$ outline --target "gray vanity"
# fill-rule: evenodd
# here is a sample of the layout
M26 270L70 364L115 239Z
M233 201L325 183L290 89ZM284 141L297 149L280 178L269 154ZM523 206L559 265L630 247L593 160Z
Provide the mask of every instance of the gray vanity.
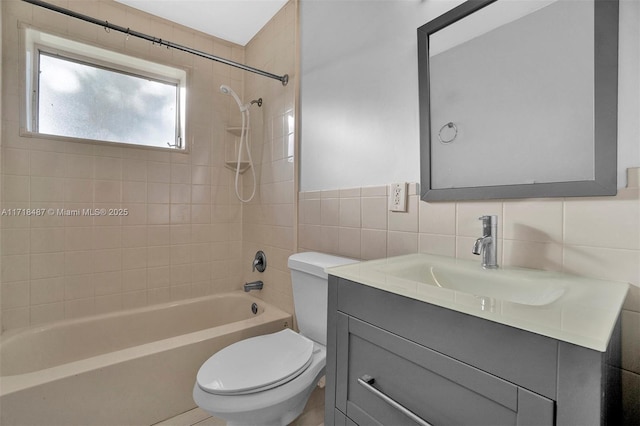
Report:
M620 341L619 311L627 289L626 284L601 282L539 271L521 270L487 271L467 261L417 254L330 269L327 359L327 379L325 425L428 425L590 425L619 423L620 407L619 345ZM482 280L495 278L495 288L521 276L523 285L499 294L483 289ZM478 282L479 294L472 294L465 288L456 288L453 281ZM525 294L538 277L535 288L546 294L539 297ZM539 284L552 281L551 288Z

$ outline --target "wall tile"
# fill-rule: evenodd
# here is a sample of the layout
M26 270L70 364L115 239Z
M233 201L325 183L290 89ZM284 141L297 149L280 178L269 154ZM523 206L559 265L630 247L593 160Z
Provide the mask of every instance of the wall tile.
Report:
M30 232L28 228L23 228L21 229L3 229L1 233L2 245L3 250L1 254L5 255L28 254L30 251Z
M170 185L163 183L147 183L147 202L152 203L170 203Z
M147 184L142 181L124 181L122 191L123 189L123 193L122 202L126 205L129 203L143 203L147 201Z
M138 269L122 270L122 288L124 292L134 291L139 290L145 290L147 287L147 268Z
M140 159L123 159L122 164L122 176L124 180L129 181L140 181L145 182L147 179L147 161Z
M418 234L416 233L406 232L388 231L387 252L387 256L391 257L418 252Z
M64 228L36 228L31 229L30 238L30 249L31 253L35 253L56 252L64 250L65 242L65 232Z
M445 202L429 203L420 201L419 206L419 233L450 235L455 235L456 231L456 205L452 202Z
M339 226L340 202L339 198L323 198L320 205L321 211L321 225L330 226Z
M360 257L364 260L370 260L384 258L387 256L387 234L386 230L368 229L362 229L361 234L361 253Z
M64 180L60 178L46 177L31 177L30 193L31 201L43 201L47 202L54 201L64 201ZM28 194L30 192L26 189L18 188L19 191L24 194ZM12 193L5 193L5 197ZM21 200L9 200L12 201L23 201Z
M562 242L563 236L563 205L562 200L548 199L550 200L520 201L509 201L504 203L503 228L503 237L506 239L537 242Z
M118 180L122 179L123 160L119 158L107 157L96 157L94 161L94 178L101 180Z
M361 202L359 197L357 198L340 198L339 203L339 225L342 227L361 228Z
M376 197L381 196L386 197L388 193L388 186L373 186L371 187L365 187L361 188L361 195L363 198L372 197Z
M8 255L6 256L2 256L2 272L1 277L3 283L22 281L29 280L30 275L29 268L29 263L30 255Z
M30 324L38 324L51 322L58 321L64 319L64 304L59 302L60 303L54 303L38 305L33 305L30 310Z
M95 297L90 298L70 300L70 301L65 302L64 308L65 312L65 318L75 318L87 316L95 314Z
M364 197L361 199L362 213L362 227L368 229L386 230L388 226L387 219L387 207L388 205L386 197L376 196L378 197Z
M19 282L2 283L0 291L2 291L3 297L1 301L3 309L22 307L30 305L30 289L28 281L17 281Z
M592 247L564 245L564 257L563 268L565 272L581 276L632 283L636 285L640 282L640 251Z
M64 179L64 202L83 202L92 203L94 196L94 181L89 179Z
M82 155L66 154L66 170L65 177L71 178L86 179L94 178L94 156Z
M54 253L48 253L32 254L30 257L30 279L33 280L43 278L51 278L63 276L65 268L64 253L62 252L58 252Z
M552 242L522 241L512 240L503 240L502 252L498 254L502 266L512 266L561 272L563 268L562 264L563 260L563 248L561 244Z
M147 223L151 225L156 225L169 224L170 218L170 204L147 204Z
M55 278L49 278L33 280L30 281L30 290L31 296L30 303L34 305L57 302L64 300L64 279L60 276Z
M122 251L119 249L103 249L99 250L95 250L93 255L94 259L94 271L100 273L98 272L103 272L118 271L122 269Z
M24 327L28 326L30 322L30 308L28 307L21 308L3 309L2 312L2 318L1 320L3 328L8 329L12 329Z
M170 164L166 163L162 163L153 161L149 161L147 164L147 181L150 182L167 183L171 182L171 168Z
M49 215L38 217L3 217L0 251L3 255L1 297L2 330L60 319L77 317L227 290L242 283L240 261L243 241L243 207L235 198L232 173L222 165L224 150L216 135L224 135L227 120L240 118L234 100L220 94L211 82L215 66L210 61L194 59L184 53L159 52L142 43L122 38L115 42L92 25L73 26L71 34L107 47L134 52L138 56L166 60L191 69L189 88L196 88L201 96L189 98L187 132L192 137L190 154L122 146L90 144L60 140L26 139L18 135L19 102L18 73L4 73L8 82L15 81L3 98L3 104L17 106L6 110L2 152L2 208L49 208L70 210L122 208L128 210L127 216ZM283 158L267 166L262 180L268 201L261 210L265 216L255 215L270 226L258 225L261 246L294 248L294 163ZM228 65L218 65L215 70L228 78L224 82L244 92L245 83L265 97L264 118L253 122L270 129L266 139L272 138L271 119L278 116L282 155L294 132L293 91L273 91L264 79L256 78L257 83L245 82L246 72L230 72ZM208 45L244 61L244 47L234 47L180 26L170 26L141 12L121 6L115 8L106 0L79 2L74 8L90 15L118 16L121 22L136 22L152 34L151 26L168 31L179 39ZM45 23L56 32L67 33L68 19L51 20L52 12L42 12L35 21L30 12L19 16L24 24ZM212 263L225 264L226 276L213 283ZM9 58L19 57L17 38L4 52ZM5 24L14 28L18 14L3 17ZM261 138L253 141L257 155L265 152ZM279 93L287 93L289 100L278 99ZM246 180L241 184L245 193L250 189ZM215 255L211 247L212 240L218 244ZM272 53L281 50L268 43ZM255 128L254 135L267 134ZM272 265L284 271L287 265ZM247 233L247 241L255 236Z
M96 180L94 184L94 201L101 203L116 203L121 201L122 192L121 191L121 181Z
M93 251L68 251L64 253L64 270L65 276L88 274L92 273L94 270L94 260Z
M339 227L339 253L346 257L358 259L361 258L361 228L351 228Z
M85 275L66 276L64 282L64 299L69 300L86 299L94 296L94 283L93 274L83 274Z
M618 191L618 195L611 198L595 198L567 199L565 203L565 243L573 245L584 245L600 247L640 250L640 189L623 189Z
M147 245L147 226L124 226L122 230L122 247L142 247Z
M451 257L455 257L456 253L456 241L455 236L447 235L430 234L420 233L419 236L419 245L418 252Z
M186 184L171 184L170 189L170 197L171 203L181 203L179 204L191 203L191 186Z
M30 176L64 177L66 168L66 158L65 154L61 153L38 151L32 151L30 159Z
M2 148L2 167L3 173L13 175L29 175L30 159L30 150L22 149Z

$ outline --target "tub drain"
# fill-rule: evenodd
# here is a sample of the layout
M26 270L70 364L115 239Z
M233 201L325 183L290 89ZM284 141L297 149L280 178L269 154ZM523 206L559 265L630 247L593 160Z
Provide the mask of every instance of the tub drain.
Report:
M258 305L256 303L252 303L251 308L251 310L253 314L257 314L258 309Z

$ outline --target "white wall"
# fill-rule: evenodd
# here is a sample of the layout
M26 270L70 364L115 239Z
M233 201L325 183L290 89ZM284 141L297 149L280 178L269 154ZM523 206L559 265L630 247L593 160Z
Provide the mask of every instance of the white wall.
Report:
M300 190L306 191L380 185L398 181L419 181L419 133L416 28L461 3L456 0L392 1L359 1L353 0L331 1L301 0L301 163ZM637 0L620 0L620 47L618 183L620 188L626 184L625 169L640 166L640 5Z

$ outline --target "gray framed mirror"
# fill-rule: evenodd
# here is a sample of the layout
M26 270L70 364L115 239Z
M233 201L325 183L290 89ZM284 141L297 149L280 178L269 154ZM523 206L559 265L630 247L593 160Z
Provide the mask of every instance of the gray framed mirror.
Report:
M418 28L421 186L421 198L426 201L508 198L589 196L615 195L617 190L617 85L618 63L618 0L470 0Z

